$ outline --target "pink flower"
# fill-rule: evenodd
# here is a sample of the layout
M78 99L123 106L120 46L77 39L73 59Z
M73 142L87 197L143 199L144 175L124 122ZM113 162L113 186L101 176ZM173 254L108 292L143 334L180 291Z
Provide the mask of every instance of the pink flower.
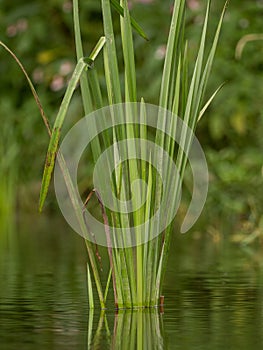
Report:
M187 0L187 5L190 9L191 10L198 10L200 8L200 4L199 0Z

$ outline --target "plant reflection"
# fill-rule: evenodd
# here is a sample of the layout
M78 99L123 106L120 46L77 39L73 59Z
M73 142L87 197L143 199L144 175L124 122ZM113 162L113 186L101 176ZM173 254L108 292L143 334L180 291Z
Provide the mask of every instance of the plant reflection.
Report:
M159 311L159 309L140 309L136 310L119 310L114 316L114 320L112 320L112 314L107 315L105 310L102 310L96 328L95 323L94 311L90 310L87 335L88 350L106 349L123 350L129 350L134 349L138 350L149 349L163 349L163 322L162 315Z

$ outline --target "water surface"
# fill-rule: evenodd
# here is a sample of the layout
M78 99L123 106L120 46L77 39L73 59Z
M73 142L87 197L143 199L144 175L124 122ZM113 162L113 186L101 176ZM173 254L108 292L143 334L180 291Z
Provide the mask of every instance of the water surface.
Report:
M6 350L57 349L209 349L263 349L263 308L262 260L259 247L245 248L233 243L226 237L217 242L205 233L181 235L175 234L164 288L165 304L163 312L158 309L139 311L122 311L117 314L112 308L101 315L98 307L93 313L89 313L86 288L86 252L82 238L70 230L63 221L35 216L17 223L15 232L1 232L0 251L0 349Z

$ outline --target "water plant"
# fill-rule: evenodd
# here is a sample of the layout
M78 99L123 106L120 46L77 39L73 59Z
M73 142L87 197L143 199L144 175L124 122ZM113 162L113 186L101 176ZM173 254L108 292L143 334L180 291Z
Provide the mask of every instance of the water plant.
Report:
M138 106L135 59L133 40L133 31L147 41L147 35L130 13L127 0L101 0L104 33L89 56L84 58L80 29L78 0L73 0L74 26L77 58L78 62L68 86L53 127L50 127L32 83L21 65L37 102L50 137L43 177L40 198L40 210L42 210L49 186L56 159L63 176L71 206L85 241L89 258L87 269L88 290L90 307L94 307L93 293L91 280L93 275L99 298L101 307L105 309L110 283L112 282L115 304L115 308L131 308L155 306L159 304L172 234L172 221L159 232L168 215L176 209L180 194L180 178L183 178L195 130L198 122L219 90L220 86L204 104L204 98L218 42L226 6L223 10L211 45L207 44L207 36L210 2L208 1L198 50L195 62L188 62L189 50L185 36L186 20L186 0L175 0L167 44L158 106L156 130L152 130L146 122L150 116L143 98ZM91 143L92 161L96 164L104 150L111 147L112 151L110 161L106 159L106 169L109 161L119 165L110 175L110 188L119 204L130 202L132 211L113 210L105 204L102 194L103 189L94 188L87 197L80 201L67 164L63 154L59 148L61 131L71 99L79 81L85 115L89 115L95 110L100 110L102 117L101 123L105 122L104 115L112 121L112 127L99 134L95 123L91 129L95 136ZM85 216L85 210L93 194L100 205L106 243L108 260L108 271L104 291L101 270L101 255L96 240L92 240L88 221ZM113 27L112 9L119 13L122 55L118 55ZM102 53L104 62L104 82L99 79L96 64ZM168 213L162 210L155 221L150 221L162 206L162 201L168 194L172 195L165 207ZM144 148L142 140L151 140L157 146L155 150ZM165 154L175 162L178 175L176 176L170 164L165 161ZM167 187L163 185L158 167L168 176ZM133 187L138 179L142 179L148 186ZM180 127L177 115L181 116L187 128ZM114 123L115 115L120 115L122 123ZM173 135L178 134L180 141L178 146ZM127 236L127 228L131 230L131 237ZM106 85L106 96L101 86ZM141 234L145 235L147 240L141 240ZM130 116L135 116L135 120L129 120ZM158 164L157 170L151 163ZM118 57L122 56L122 65ZM124 232L118 236L115 232ZM139 140L139 144L134 141L128 140ZM124 153L128 155L126 159Z

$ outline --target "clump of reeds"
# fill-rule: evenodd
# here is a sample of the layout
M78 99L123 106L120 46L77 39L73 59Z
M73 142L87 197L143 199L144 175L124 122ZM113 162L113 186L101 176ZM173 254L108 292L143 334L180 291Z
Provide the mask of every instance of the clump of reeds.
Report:
M70 81L53 127L51 130L31 82L27 77L40 109L50 136L50 140L44 172L40 198L40 211L44 204L56 158L61 169L72 204L72 209L75 213L84 237L88 237L88 225L83 214L83 203L80 204L63 156L58 149L61 130L72 95L79 81L85 115L106 105L114 106L124 102L131 110L134 103L138 102L136 82L136 72L133 41L133 35L140 35L147 41L147 37L140 26L130 14L127 0L101 0L104 32L88 59L84 57L80 30L78 0L73 0L75 39L78 64ZM167 110L174 116L179 115L191 130L195 131L198 122L219 89L213 93L207 103L203 101L215 54L226 6L223 10L212 42L207 44L207 35L210 1L208 1L198 50L195 62L188 62L188 49L185 34L185 22L186 0L175 0L167 44L159 98L159 111L156 131L148 130L146 126L135 121L121 126L113 127L101 136L93 140L91 146L93 159L95 163L105 148L128 138L146 139L151 138L158 147L174 159L178 172L182 178L187 162L187 152L190 148L192 139L186 132L181 135L181 147L176 147L175 140L162 131L167 122ZM160 298L171 238L172 226L170 222L160 235L154 234L154 230L159 230L159 221L156 225L148 225L146 235L148 239L142 243L139 238L135 244L119 245L110 243L107 248L109 263L109 270L106 286L102 287L98 246L87 239L85 240L89 257L88 270L88 287L90 307L94 307L91 271L94 278L101 306L105 307L110 283L112 282L116 308L150 307L158 305ZM105 206L98 190L94 189L92 193L96 195L102 211L102 217L105 227L105 235L110 234L114 241L114 231L109 233L110 228L123 229L133 225L135 234L138 226L151 218L159 207L163 197L161 180L151 163L151 158L163 163L164 153L156 154L148 154L144 162L139 156L138 159L125 160L113 174L111 181L111 188L117 198L126 201L131 197L133 182L140 178L147 183L147 189L143 187L136 192L139 199L132 196L131 202L134 208L141 197L145 198L144 204L137 210L125 214L114 211ZM120 64L115 42L115 35L113 29L112 12L113 8L119 14L123 61ZM103 94L96 69L96 62L102 53L104 61L104 77L108 95ZM169 188L175 199L172 201L170 211L174 208L178 199L179 185ZM139 117L148 117L144 102L141 98ZM168 183L172 183L174 174L167 166ZM170 133L176 132L176 121L170 125ZM127 143L127 154L135 144ZM124 71L124 83L121 83L120 71ZM119 150L115 148L114 158L119 157ZM188 72L193 65L192 73Z

